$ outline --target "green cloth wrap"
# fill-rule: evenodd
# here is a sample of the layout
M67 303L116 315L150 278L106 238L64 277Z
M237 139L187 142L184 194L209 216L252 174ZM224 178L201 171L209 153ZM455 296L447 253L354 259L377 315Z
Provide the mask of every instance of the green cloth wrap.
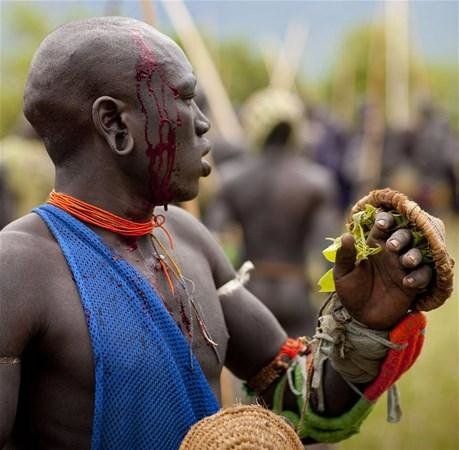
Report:
M354 434L358 433L361 425L373 408L376 402L371 402L363 397L355 404L351 410L338 417L329 418L318 415L313 411L309 404L305 405L304 384L304 374L300 366L305 360L300 360L292 369L292 375L290 381L290 388L296 397L298 408L302 415L286 409L282 411L285 389L289 383L289 373L285 374L280 380L275 390L274 397L273 411L281 415L292 423L301 439L311 438L318 442L334 443L348 438Z

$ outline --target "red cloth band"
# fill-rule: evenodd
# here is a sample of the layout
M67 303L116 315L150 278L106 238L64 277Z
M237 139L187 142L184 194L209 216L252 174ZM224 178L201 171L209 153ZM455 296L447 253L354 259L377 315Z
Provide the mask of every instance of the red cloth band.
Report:
M389 338L392 343L402 345L403 349L390 349L383 363L379 374L370 386L365 389L364 396L370 401L374 401L399 379L403 373L407 371L414 363L419 355L424 341L424 332L426 325L426 318L424 314L420 312L415 312L407 315L390 333Z
M289 359L293 359L299 354L305 352L307 347L305 343L298 339L288 338L279 351L278 356L286 355Z

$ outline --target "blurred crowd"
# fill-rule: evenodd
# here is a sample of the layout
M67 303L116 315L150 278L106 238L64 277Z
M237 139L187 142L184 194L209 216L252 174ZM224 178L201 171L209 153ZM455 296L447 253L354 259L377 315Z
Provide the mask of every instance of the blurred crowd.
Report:
M296 123L297 131L294 143L289 142L306 161L322 166L332 176L336 189L335 194L338 208L344 214L355 201L372 189L388 187L401 191L417 202L429 212L441 215L453 214L459 212L459 142L457 130L453 129L445 113L431 101L425 100L420 102L409 127L393 128L385 123L383 112L369 102L361 104L354 125L348 125L331 110L322 105L304 105L304 114L301 123ZM213 155L218 180L212 184L223 184L250 161L259 156L260 143L254 144L249 135L245 143L224 141L216 133L212 139L214 144ZM208 194L200 206L206 207ZM275 127L275 121L267 126ZM270 114L264 108L263 113Z

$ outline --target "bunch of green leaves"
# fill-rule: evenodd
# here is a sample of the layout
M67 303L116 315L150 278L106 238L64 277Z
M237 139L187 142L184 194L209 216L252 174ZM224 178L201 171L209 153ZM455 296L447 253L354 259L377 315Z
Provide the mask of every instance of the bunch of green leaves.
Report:
M366 204L363 210L353 214L351 223L348 227L349 231L353 236L355 241L356 255L356 264L365 259L378 253L383 249L378 245L372 248L367 242L368 236L374 224L376 215L378 209L372 205ZM417 228L412 226L404 216L394 211L390 211L395 220L396 228L410 228L413 239L413 246L419 249L423 257L423 263L431 264L433 261L432 255L427 240ZM335 292L335 287L333 273L333 267L323 275L318 282L319 286L319 292ZM326 238L333 242L322 252L326 260L335 264L337 252L341 246L341 237L336 238Z

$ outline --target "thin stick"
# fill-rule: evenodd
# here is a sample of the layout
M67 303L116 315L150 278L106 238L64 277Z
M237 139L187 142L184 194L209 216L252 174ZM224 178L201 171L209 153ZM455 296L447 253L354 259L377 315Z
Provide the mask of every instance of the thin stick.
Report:
M276 64L274 66L270 80L270 84L274 87L288 90L292 90L299 69L301 60L306 46L308 31L307 27L292 20L288 25L285 36L284 42L279 51Z
M149 24L153 26L157 25L156 24L156 17L155 10L153 2L153 0L140 0L143 16L144 21Z
M409 126L410 116L409 87L409 71L410 67L409 54L409 2L392 2L386 1L385 8L386 71L386 117L389 124L395 128L401 129L405 129Z

